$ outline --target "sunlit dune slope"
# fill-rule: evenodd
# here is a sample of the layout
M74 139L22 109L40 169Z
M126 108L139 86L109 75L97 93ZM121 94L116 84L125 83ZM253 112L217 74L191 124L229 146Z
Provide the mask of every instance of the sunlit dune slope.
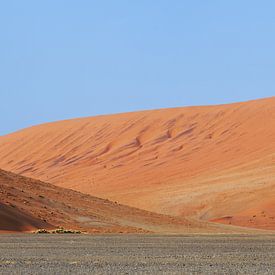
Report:
M166 109L69 120L46 124L26 129L0 138L0 167L14 172L50 182L54 184L151 211L209 221L213 220L219 222L259 228L275 229L275 125L275 98L266 99L228 105Z
M40 228L52 229L61 226L68 229L78 229L92 233L144 233L148 232L167 233L210 232L216 232L222 230L217 227L201 223L188 221L182 218L177 218L159 214L152 213L94 197L71 190L64 189L56 186L0 170L0 233L4 231L12 232L13 231L31 231ZM224 231L232 232L225 227Z

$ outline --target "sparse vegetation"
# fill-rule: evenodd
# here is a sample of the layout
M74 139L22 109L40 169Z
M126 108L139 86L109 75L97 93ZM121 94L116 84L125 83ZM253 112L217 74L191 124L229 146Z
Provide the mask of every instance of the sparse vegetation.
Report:
M52 234L81 234L81 231L68 229L65 229L61 227L57 229L51 231Z
M35 234L48 234L51 232L45 229L37 229L39 230L35 231Z
M77 230L67 229L62 228L64 227L60 227L58 228L53 230L39 229L33 233L37 234L81 234L82 232Z

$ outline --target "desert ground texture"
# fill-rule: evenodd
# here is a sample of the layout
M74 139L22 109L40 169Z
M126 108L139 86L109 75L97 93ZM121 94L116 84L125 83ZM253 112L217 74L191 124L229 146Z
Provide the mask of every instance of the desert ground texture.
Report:
M80 236L18 235L0 235L0 274L7 274L275 274L275 236L258 236L202 235L183 236L139 235L97 235Z

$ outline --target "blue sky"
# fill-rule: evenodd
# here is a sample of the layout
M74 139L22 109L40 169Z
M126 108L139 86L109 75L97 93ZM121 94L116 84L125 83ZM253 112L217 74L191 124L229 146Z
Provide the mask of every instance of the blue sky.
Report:
M4 134L35 124L69 118L110 113L178 106L213 104L247 100L275 95L275 1L232 0L228 1L143 0L133 1L114 0L104 1L83 0L75 1L70 0L24 1L9 0L0 2L0 81L1 114L0 135Z

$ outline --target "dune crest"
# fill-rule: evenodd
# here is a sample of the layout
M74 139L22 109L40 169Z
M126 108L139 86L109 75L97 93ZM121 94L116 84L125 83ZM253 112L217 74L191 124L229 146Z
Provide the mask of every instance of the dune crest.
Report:
M275 97L266 99L226 105L193 107L157 110L77 119L45 124L29 128L0 138L0 165L3 169L49 182L59 186L69 188L146 210L204 221L212 221L243 226L275 230L275 169ZM261 212L266 213L260 217Z

